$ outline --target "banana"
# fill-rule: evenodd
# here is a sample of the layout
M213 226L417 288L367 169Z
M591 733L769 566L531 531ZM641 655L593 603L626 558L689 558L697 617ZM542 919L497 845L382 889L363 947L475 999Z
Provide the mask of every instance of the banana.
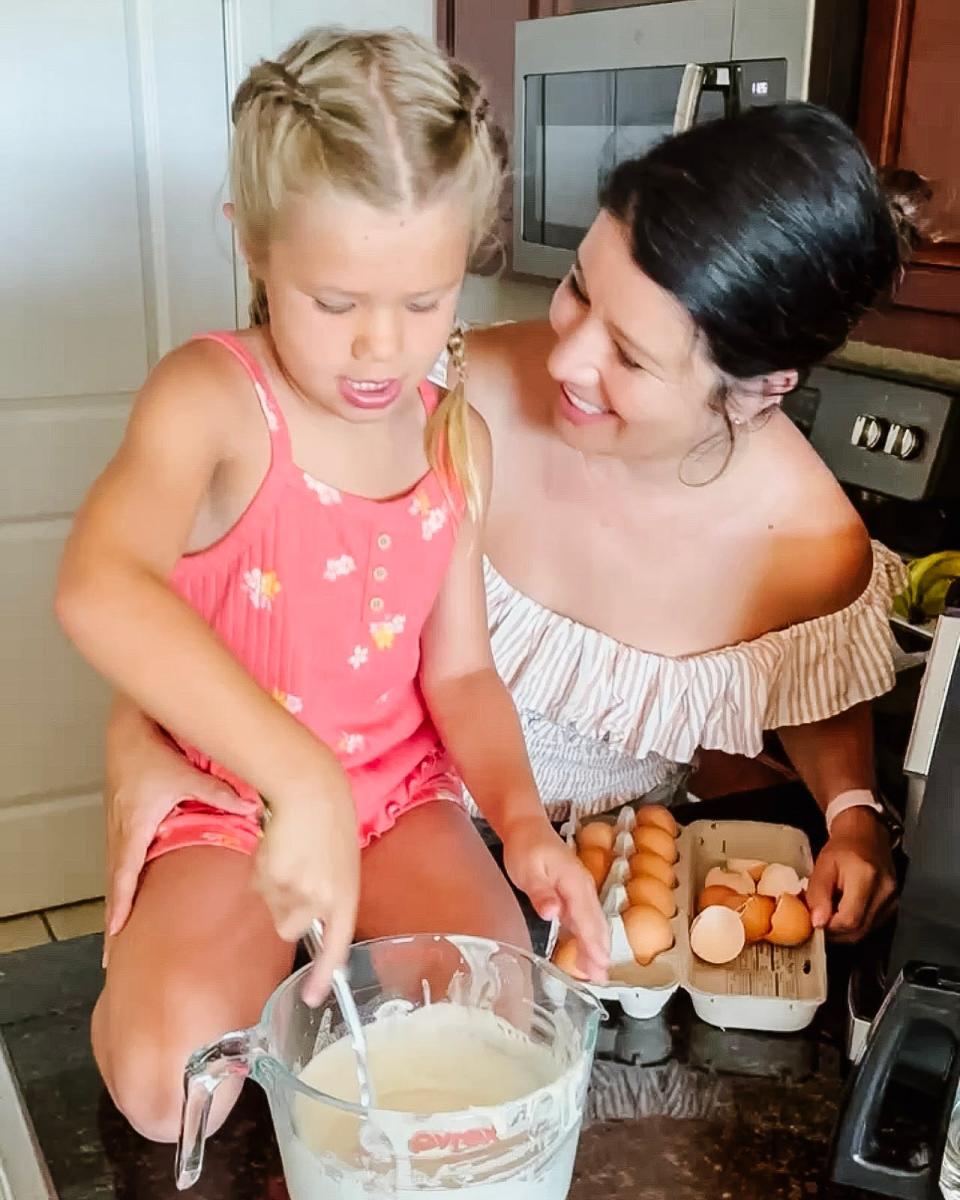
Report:
M954 579L960 577L960 551L945 551L932 554L913 561L907 565L907 586L894 602L895 611L910 620L927 620L942 614L947 591Z

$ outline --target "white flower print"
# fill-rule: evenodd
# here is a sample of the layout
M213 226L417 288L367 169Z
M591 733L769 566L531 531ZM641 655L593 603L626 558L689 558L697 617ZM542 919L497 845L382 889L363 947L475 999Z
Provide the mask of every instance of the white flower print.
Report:
M445 526L447 517L447 511L445 505L437 508L432 508L423 519L421 524L421 528L423 540L428 541Z
M378 697L376 701L377 705L382 705L386 703L390 695L389 691L383 693Z
M334 581L339 578L349 575L356 570L356 564L354 559L349 555L345 554L335 559L328 559L326 563L326 569L324 573L324 578L329 581Z
M355 670L359 670L360 667L366 664L369 658L369 648L360 645L356 645L348 661L350 666Z
M254 609L270 611L274 600L282 588L275 571L265 571L260 568L253 568L243 573L242 585L248 594Z
M337 489L316 479L304 471L303 479L306 486L316 494L321 504L325 506L330 506L342 503L342 495Z
M285 692L275 687L272 693L274 699L279 703L292 715L297 715L301 713L303 709L303 703L302 698Z
M363 749L365 745L365 737L361 734L343 732L340 736L338 747L339 752L348 755L354 755Z
M259 382L254 384L256 394L270 432L277 432L279 428L279 422L271 404Z
M402 614L397 614L383 621L371 623L370 628L371 635L378 650L387 650L391 649L396 636L404 631L406 617Z

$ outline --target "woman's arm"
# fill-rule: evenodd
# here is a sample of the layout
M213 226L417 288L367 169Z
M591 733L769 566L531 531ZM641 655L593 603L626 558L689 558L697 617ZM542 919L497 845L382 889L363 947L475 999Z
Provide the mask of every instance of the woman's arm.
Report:
M828 841L818 859L809 885L808 898L816 925L825 927L840 940L856 940L864 935L888 906L896 888L889 833L873 809L857 806L839 814L833 822ZM873 730L870 705L865 702L825 721L779 730L779 735L791 761L823 812L833 800L849 791L873 791L875 785Z
M605 975L608 965L608 933L592 880L548 823L532 774L519 721L510 694L497 673L490 648L482 570L481 528L464 518L448 573L423 634L421 676L423 695L440 736L478 807L502 840L508 872L544 919L559 918L577 937L583 950L582 964L591 976ZM472 438L485 484L489 488L490 463L489 433L480 419L473 414Z

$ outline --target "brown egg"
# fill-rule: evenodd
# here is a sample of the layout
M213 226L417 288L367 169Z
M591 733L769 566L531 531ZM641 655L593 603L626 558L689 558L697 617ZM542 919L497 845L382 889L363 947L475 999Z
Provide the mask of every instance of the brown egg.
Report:
M798 946L807 941L812 933L812 920L806 905L799 897L786 893L780 897L772 914L770 930L765 939L768 943L784 946Z
M669 920L656 908L646 905L627 908L622 915L625 932L635 958L640 965L647 965L659 954L671 948L675 942Z
M737 909L744 927L747 942L752 943L762 940L769 934L771 927L771 922L775 907L775 902L769 896L753 895L748 897L738 896L739 907Z
M641 851L630 858L629 865L632 876L648 875L658 879L668 887L672 889L677 886L677 879L674 870L661 856L650 851Z
M579 852L578 856L581 862L591 874L598 889L602 886L611 865L611 854L596 846L588 846Z
M660 828L676 839L679 832L677 822L669 811L665 807L658 805L643 805L636 811L636 822L638 826L648 826Z
M576 980L584 981L588 978L580 970L577 962L578 954L578 947L575 939L571 937L559 942L554 952L553 961L554 965Z
M717 885L711 885L702 890L697 901L697 913L713 905L719 905L738 909L745 898L742 894L728 887Z
M611 824L600 821L593 821L581 827L576 836L577 848L597 847L612 855L616 834L616 828Z
M639 825L634 832L634 841L637 852L649 851L660 856L668 865L672 865L677 861L678 853L675 839L666 831L658 826L646 825Z
M626 885L626 891L631 906L649 905L659 910L666 918L671 919L676 915L677 908L672 889L655 877L646 875L638 875L631 878Z

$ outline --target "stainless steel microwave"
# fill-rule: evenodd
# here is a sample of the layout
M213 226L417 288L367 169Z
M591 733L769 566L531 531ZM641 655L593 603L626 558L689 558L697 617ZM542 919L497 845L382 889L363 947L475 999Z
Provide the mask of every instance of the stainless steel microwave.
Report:
M669 133L741 108L799 98L825 104L849 119L855 107L864 20L864 0L650 0L632 6L517 23L515 46L514 218L513 268L522 273L558 280L569 268L576 248L596 214L598 190L605 174L622 159L639 154Z

